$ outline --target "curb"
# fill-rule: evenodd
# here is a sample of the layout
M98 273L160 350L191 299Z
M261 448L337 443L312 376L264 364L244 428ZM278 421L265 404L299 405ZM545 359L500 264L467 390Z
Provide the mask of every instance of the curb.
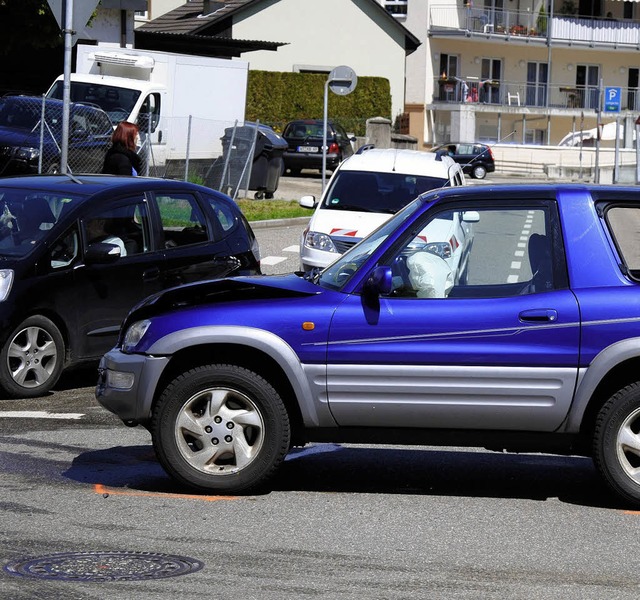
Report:
M250 221L249 223L252 229L257 229L274 227L278 227L300 225L304 225L308 223L311 217L298 217L294 218L282 219L277 219L257 221Z

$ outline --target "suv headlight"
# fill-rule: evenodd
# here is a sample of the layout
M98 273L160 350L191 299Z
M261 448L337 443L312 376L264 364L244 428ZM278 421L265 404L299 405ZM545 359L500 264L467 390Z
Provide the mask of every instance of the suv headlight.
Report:
M122 352L133 352L141 340L148 329L151 323L149 320L143 320L134 323L128 328L125 334L122 345Z
M11 269L0 269L0 302L4 301L8 296L12 287L14 276L14 271Z
M15 154L16 158L23 160L30 161L37 159L39 156L39 151L37 148L29 147L17 147Z
M322 251L338 253L338 251L329 235L319 232L309 231L306 235L304 243L306 247Z

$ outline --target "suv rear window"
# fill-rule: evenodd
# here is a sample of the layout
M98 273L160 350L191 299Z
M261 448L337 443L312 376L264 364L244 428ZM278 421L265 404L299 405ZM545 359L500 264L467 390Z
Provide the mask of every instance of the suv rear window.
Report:
M411 175L398 173L381 173L341 170L333 180L332 186L326 196L323 207L328 209L367 212L395 213L425 191L441 188L449 185L449 181L443 178Z

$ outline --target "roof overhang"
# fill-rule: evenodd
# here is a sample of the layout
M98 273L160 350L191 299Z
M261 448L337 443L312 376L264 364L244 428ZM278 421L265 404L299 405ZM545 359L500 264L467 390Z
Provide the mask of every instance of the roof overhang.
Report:
M277 42L233 39L225 37L210 36L189 34L179 34L160 32L151 32L139 30L134 31L136 49L161 51L178 53L190 55L224 58L240 57L243 53L260 50L276 51L280 47L287 43Z

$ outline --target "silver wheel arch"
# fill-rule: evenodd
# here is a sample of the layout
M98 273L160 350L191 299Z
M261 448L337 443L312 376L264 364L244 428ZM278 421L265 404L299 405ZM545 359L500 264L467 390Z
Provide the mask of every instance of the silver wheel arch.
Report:
M181 330L170 334L158 340L146 352L150 355L172 355L182 350L197 345L232 344L254 348L270 356L282 369L290 383L297 398L305 426L314 427L330 427L336 425L327 403L316 401L318 397L318 390L312 388L309 375L305 370L294 350L281 338L268 331L255 328L236 326L204 326Z

